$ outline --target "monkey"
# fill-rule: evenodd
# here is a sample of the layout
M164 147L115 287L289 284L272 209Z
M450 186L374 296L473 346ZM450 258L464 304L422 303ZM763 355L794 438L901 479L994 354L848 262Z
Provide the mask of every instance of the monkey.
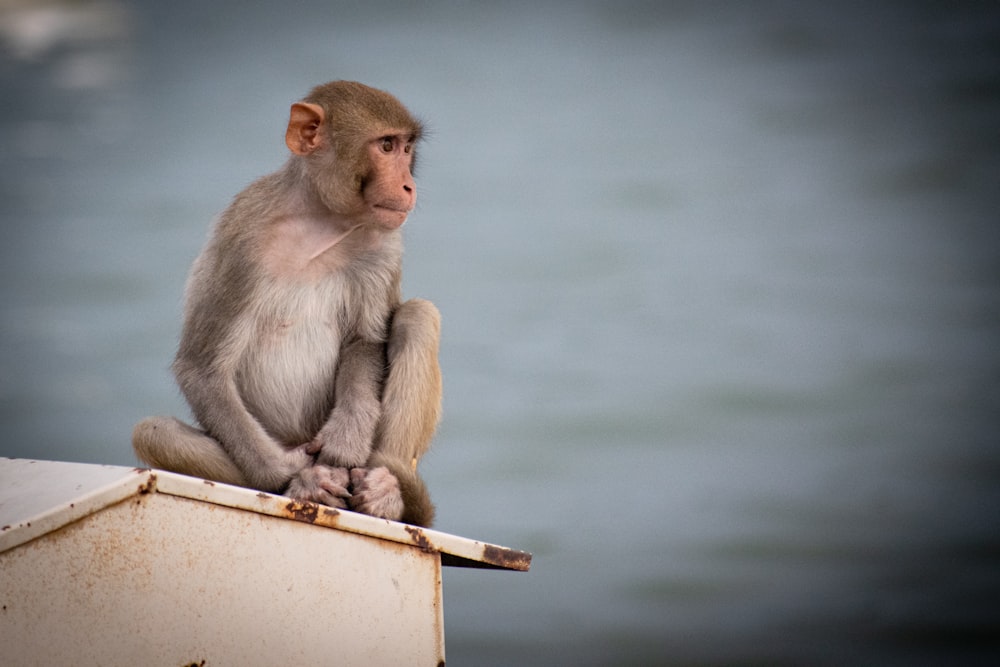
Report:
M304 99L291 105L285 139L290 155L282 168L250 184L217 218L209 239L191 268L185 291L184 320L172 372L196 420L196 427L173 417L147 417L134 426L131 443L138 458L149 466L423 526L431 526L435 510L416 465L429 446L440 419L442 386L439 363L440 313L430 300L401 300L401 228L416 204L415 163L423 125L391 94L356 82L336 81L315 87Z

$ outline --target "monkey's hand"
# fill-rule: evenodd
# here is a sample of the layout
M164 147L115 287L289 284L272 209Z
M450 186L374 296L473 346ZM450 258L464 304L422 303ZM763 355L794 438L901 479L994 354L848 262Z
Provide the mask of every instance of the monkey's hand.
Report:
M404 505L398 480L385 466L371 469L361 468L355 468L350 471L350 479L353 492L348 501L352 510L378 517L397 521L403 516Z
M351 496L348 488L350 477L348 470L344 468L333 468L320 464L302 469L293 479L284 494L296 500L314 502L332 507L346 509L348 500Z
M282 476L286 480L293 478L296 474L312 465L314 461L313 454L304 447L297 447L283 451L281 456L271 467L277 474Z
M339 408L335 409L330 419L322 428L312 442L305 449L317 455L317 462L333 467L353 468L364 466L370 456L378 415L378 407L376 406L370 411L349 413Z
M358 338L345 345L341 353L335 386L336 403L323 426L316 435L309 449L318 449L317 462L334 467L352 468L365 466L370 456L381 411L380 386L386 364L384 344Z

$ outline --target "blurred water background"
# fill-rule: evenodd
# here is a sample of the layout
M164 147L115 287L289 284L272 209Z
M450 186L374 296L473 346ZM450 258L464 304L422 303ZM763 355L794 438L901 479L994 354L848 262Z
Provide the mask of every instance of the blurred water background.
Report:
M286 108L315 84L337 78L357 79L397 94L433 131L421 154L419 207L406 226L405 295L434 299L444 316L445 421L423 468L439 507L438 529L534 552L530 574L446 570L446 638L451 665L832 664L992 664L1000 651L1000 214L1000 11L990 2L648 2L510 3L1 1L0 21L0 455L131 465L130 426L145 414L188 414L168 370L179 332L184 279L214 217L245 184L283 163Z

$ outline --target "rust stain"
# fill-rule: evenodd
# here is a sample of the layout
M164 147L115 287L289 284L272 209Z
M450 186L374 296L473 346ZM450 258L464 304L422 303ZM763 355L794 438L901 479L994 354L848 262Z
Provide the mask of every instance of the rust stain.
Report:
M5 531L11 529L11 526L9 525L5 525L0 528L0 531Z
M510 569L522 571L528 571L530 567L532 556L530 553L494 546L496 545L485 545L483 553L483 560L488 563Z
M215 482L205 479L207 480L202 480L204 484L209 486L213 487L216 485Z
M436 553L437 551L420 528L419 527L407 525L405 529L410 535L413 542L423 551L427 553Z
M256 494L258 498L263 499L267 499L271 497L270 494L268 494L264 492L259 492Z
M308 523L315 523L319 512L319 505L313 502L292 500L285 505L285 510L289 518Z
M138 486L138 494L144 495L152 492L155 490L156 482L156 475L151 475L147 481L143 483Z
M323 516L334 521L338 519L340 515L340 511L334 508L323 506L322 508Z

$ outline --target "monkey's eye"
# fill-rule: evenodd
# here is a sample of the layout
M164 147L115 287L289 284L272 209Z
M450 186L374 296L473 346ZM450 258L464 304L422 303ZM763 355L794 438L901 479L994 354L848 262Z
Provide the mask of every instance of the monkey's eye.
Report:
M380 147L383 152L387 153L391 153L394 148L394 142L392 138L382 138Z

